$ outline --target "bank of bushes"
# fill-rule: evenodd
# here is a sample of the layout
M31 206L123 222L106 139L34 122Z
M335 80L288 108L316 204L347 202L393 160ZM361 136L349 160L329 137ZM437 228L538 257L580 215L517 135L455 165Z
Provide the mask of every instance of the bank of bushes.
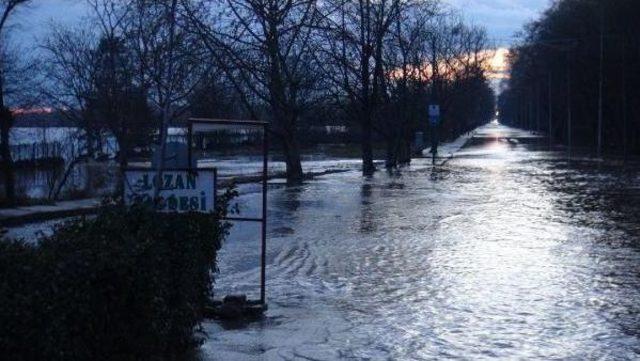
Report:
M9 360L153 360L187 359L202 339L199 327L204 308L212 296L212 286L216 269L216 255L228 231L228 225L219 222L210 214L160 214L143 207L127 209L117 206L104 206L96 216L71 221L57 228L53 235L41 238L37 244L5 239L0 242L0 355Z

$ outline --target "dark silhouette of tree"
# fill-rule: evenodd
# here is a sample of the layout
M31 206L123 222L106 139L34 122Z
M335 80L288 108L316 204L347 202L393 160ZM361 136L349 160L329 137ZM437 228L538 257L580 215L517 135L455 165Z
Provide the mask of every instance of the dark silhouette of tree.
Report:
M217 66L235 86L253 117L267 118L271 123L271 129L283 148L288 184L301 183L303 176L300 155L298 127L301 114L315 98L311 95L317 75L309 69L314 67L312 53L312 39L317 27L318 12L315 0L295 0L289 1L267 0L221 0L212 2L212 9L203 17L192 11L193 30L201 36Z
M375 2L335 1L325 12L333 15L327 17L320 57L325 80L338 102L362 130L363 164L364 175L373 170L372 142L375 135L386 142L386 166L390 168L410 162L411 156L411 145L417 131L428 132L427 106L437 93L443 110L443 121L440 126L446 138L454 137L478 124L489 120L494 109L492 93L486 78L487 62L489 57L487 37L483 29L467 27L448 11L443 10L437 1L409 2Z
M11 82L13 81L11 72L18 72L16 61L12 63L9 55L9 48L7 45L9 22L12 17L18 9L29 4L32 0L0 0L0 156L2 159L2 169L4 176L5 196L9 205L15 204L16 200L15 179L13 161L11 154L9 142L9 134L14 122L14 118L7 101L9 95L9 88L17 85Z
M148 146L152 143L154 131L158 127L153 118L151 110L147 102L147 93L135 81L135 67L132 62L133 56L123 40L119 38L104 37L100 41L95 52L95 58L92 92L88 94L87 105L88 116L92 119L95 127L106 130L116 138L119 150L118 159L121 169L127 168L129 158L133 153L134 147L143 148Z
M537 20L529 24L524 30L518 43L511 51L511 74L499 101L502 122L530 129L548 133L550 142L563 142L571 147L580 146L600 156L604 152L628 155L640 152L640 139L637 108L640 103L640 93L636 89L640 81L640 74L634 70L640 65L640 44L636 34L640 27L637 17L640 12L640 3L632 0L607 1L603 0L561 0L556 2Z
M354 1L337 0L325 2L324 10L324 29L322 49L323 74L331 84L330 89L334 89L335 94L347 108L346 112L361 129L360 140L362 149L363 175L371 175L375 170L373 159L373 143L375 119L379 117L383 99L388 98L387 87L387 68L384 62L384 44L390 35L390 31L402 11L402 2L398 0L375 1L365 0Z

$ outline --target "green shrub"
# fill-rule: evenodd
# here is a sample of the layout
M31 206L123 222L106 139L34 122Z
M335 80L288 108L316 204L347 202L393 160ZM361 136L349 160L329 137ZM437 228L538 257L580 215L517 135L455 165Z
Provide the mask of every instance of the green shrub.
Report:
M212 297L217 252L228 231L228 225L218 221L210 214L161 214L142 207L126 209L116 206L103 206L95 217L86 217L68 222L57 228L52 236L41 238L36 246L12 240L0 241L0 354L10 360L156 360L183 359L202 341L198 331L204 308ZM221 203L227 204L228 193Z

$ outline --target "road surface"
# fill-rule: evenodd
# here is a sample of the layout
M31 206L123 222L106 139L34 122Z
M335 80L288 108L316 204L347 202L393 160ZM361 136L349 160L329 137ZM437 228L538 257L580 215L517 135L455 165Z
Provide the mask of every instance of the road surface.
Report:
M365 180L356 172L330 175L294 188L272 184L269 197L268 312L264 321L243 326L205 323L209 336L201 351L210 360L315 360L360 359L385 360L461 358L465 359L506 358L637 359L640 355L640 277L639 172L582 160L567 161L564 153L546 151L541 141L514 129L494 124L482 127L467 146L443 166L431 167L426 159L392 174L382 171ZM217 295L244 292L257 296L258 268L258 228L237 226L221 254ZM259 194L250 192L239 199L245 216L257 212Z

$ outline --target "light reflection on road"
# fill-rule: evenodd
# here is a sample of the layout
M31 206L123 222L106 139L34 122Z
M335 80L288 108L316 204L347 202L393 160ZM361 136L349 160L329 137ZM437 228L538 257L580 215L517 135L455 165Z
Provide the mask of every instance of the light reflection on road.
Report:
M638 170L621 171L619 167L596 166L583 160L567 163L563 155L535 145L540 141L522 132L492 123L481 129L466 148L444 166L435 168L419 160L410 167L393 174L382 172L367 180L353 172L328 176L295 188L273 185L270 193L268 279L269 310L265 321L227 330L215 322L204 325L211 336L202 348L206 358L217 360L346 359L536 358L541 359L564 358L584 359L603 358L631 359L640 357L640 243ZM257 291L257 228L244 225L236 227L221 256L218 294ZM259 195L251 192L240 199L245 214L254 213Z

